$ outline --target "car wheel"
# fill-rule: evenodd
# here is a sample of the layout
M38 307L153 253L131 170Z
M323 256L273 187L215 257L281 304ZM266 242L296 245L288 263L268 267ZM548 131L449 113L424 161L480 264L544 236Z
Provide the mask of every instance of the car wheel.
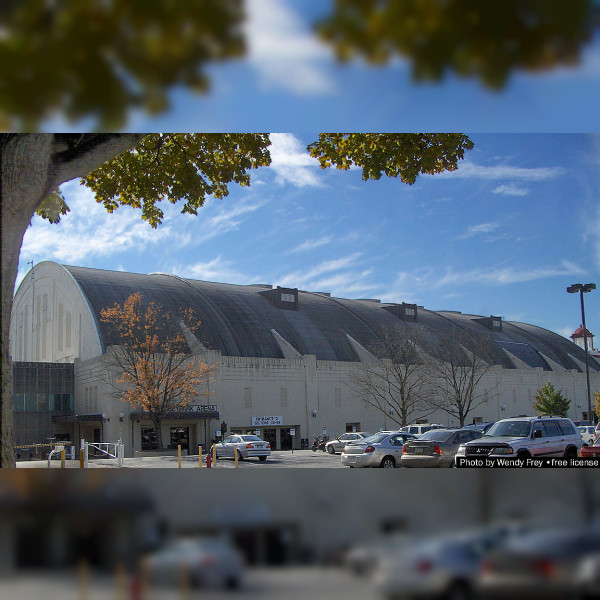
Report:
M517 458L520 459L526 459L531 458L531 455L529 451L521 451L517 453Z
M330 445L328 446L327 447L328 453L333 455L334 453L335 455L335 450L333 446L334 445Z
M259 456L259 460L262 462L266 461L267 457L265 456Z
M567 448L564 453L564 458L576 458L577 456L577 452L576 448L571 446L572 447Z
M393 457L387 456L385 457L384 457L380 465L381 468L395 468L395 461Z
M470 588L468 584L464 582L453 582L443 596L444 600L470 600L472 597L472 593Z
M230 590L237 589L240 587L240 582L238 578L236 577L228 577L225 582L225 587Z

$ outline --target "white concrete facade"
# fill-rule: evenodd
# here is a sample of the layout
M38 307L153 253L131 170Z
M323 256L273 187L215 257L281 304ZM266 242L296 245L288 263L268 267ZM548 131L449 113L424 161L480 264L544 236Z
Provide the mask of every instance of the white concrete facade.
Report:
M199 397L198 405L215 405L219 418L170 419L163 423L163 440L169 441L172 428L187 427L190 454L197 453L199 443L207 447L223 421L227 423L229 432L249 432L258 429L277 448L291 448L290 432L294 429L293 448L301 448L301 440L325 433L330 437L353 429L373 432L397 427L393 417L369 406L359 399L352 386L352 373L361 362L319 360L312 354L302 355L297 352L290 358L267 358L224 355L220 350L211 350L200 355L205 362L216 367L209 398ZM127 457L141 449L142 429L151 427L150 421L130 416L136 410L122 402L115 393L115 382L121 374L114 371L103 349L95 316L80 286L65 268L54 263L47 262L37 265L20 287L15 297L10 333L13 361L75 362L74 412L77 417L97 415L95 420L80 419L72 427L73 443L78 446L78 439L115 442L123 439ZM532 405L536 391L549 381L571 400L570 418L580 421L587 410L586 368L581 360L571 357L581 370L567 369L542 354L552 370L529 367L511 355L513 369L495 365L479 384L489 401L470 413L466 422L496 420L520 414L533 414ZM429 421L449 425L459 425L445 413L439 411L429 417ZM600 388L600 371L589 370L592 394Z

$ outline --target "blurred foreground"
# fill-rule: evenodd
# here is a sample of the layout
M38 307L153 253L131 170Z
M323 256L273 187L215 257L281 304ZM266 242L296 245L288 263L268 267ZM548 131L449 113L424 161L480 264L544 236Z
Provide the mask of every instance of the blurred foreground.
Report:
M0 592L3 598L23 599L40 597L89 599L106 597L139 600L158 598L227 597L234 593L242 597L291 598L309 595L355 598L395 597L460 592L502 597L541 590L547 599L555 588L563 598L588 590L593 598L600 578L600 478L590 471L531 471L365 472L358 477L353 471L165 471L96 471L17 471L0 474Z

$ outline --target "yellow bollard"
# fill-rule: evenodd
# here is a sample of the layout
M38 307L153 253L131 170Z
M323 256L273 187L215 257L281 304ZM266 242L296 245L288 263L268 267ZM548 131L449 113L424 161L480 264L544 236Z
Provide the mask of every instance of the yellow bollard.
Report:
M182 600L190 600L191 596L191 577L189 572L189 568L187 564L182 564L181 567L180 578L182 597L181 595Z
M81 559L78 564L78 568L79 594L79 600L88 600L89 596L89 565L85 559Z
M181 445L178 445L178 468L181 468Z
M62 469L66 468L66 462L65 464L66 456L66 452L64 448L61 451L61 467Z
M237 444L235 444L234 447L235 465L236 468L238 468L238 459Z
M203 446L199 445L199 468L202 468L202 447Z
M213 444L213 467L216 467L216 462L217 458L216 451L216 444Z
M116 566L116 571L115 575L116 581L116 600L127 600L127 586L126 571L125 566L122 562L118 562Z

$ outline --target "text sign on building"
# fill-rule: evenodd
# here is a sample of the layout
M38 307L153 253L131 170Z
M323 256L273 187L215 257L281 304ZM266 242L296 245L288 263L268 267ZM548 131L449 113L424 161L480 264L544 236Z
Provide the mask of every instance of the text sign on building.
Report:
M260 427L277 426L283 424L283 416L258 416L256 417L252 417L252 426L255 427L259 426Z
M290 428L290 434L291 436L295 436L296 432L295 428Z

